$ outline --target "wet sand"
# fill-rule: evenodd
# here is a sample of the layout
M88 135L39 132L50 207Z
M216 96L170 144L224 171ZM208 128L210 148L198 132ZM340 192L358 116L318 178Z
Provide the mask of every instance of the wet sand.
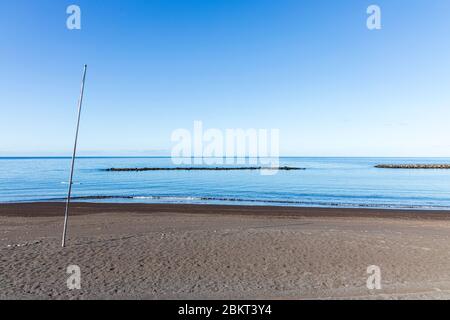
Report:
M32 203L28 204L0 204L0 299L9 299L220 299L450 299L450 211L418 211L225 206L187 205L111 204L74 203L70 220L67 247L62 249L60 244L64 210L64 203ZM70 265L79 265L81 272L81 290L69 290L66 283L69 276L65 269ZM367 267L371 265L378 265L381 271L381 290L368 290L366 283L368 276Z

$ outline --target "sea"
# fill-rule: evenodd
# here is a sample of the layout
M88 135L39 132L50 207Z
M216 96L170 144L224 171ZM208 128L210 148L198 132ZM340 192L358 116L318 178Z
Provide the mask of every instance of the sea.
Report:
M258 170L219 171L215 170L202 171L162 170L158 171L124 172L105 171L110 168L172 168L181 166L174 163L170 157L80 157L76 159L72 195L75 201L125 203L169 203L192 204L249 205L314 207L418 209L450 209L450 170L418 169L379 169L374 166L378 164L433 164L450 163L450 158L356 158L334 157L284 157L279 160L279 166L300 167L306 170L294 170L280 171L272 175L264 175ZM0 203L62 201L66 199L69 179L71 159L64 157L2 157L0 161ZM203 168L207 165L195 165ZM219 165L208 165L215 168Z

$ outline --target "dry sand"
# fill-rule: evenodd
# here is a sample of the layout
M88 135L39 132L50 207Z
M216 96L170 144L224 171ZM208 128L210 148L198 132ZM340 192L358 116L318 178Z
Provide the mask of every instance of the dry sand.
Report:
M68 247L62 250L60 243L64 204L58 203L0 204L0 299L95 299L315 299L342 298L369 299L450 298L450 212L260 207L177 205L103 204L78 203L73 205L73 214L69 222ZM78 265L82 269L81 290L68 290L66 268L70 265ZM381 268L382 290L369 290L366 286L368 265L376 265Z

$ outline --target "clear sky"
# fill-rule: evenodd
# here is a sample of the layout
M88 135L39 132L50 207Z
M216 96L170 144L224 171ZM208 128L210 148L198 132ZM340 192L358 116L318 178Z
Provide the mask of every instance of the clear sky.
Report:
M72 144L82 67L84 63L89 65L79 144L80 155L170 155L172 131L178 128L192 128L194 120L202 120L206 128L279 128L281 137L280 146L282 155L303 156L450 156L450 1L446 0L327 0L140 0L88 0L54 1L2 0L0 7L0 67L0 155L69 155ZM366 28L366 8L372 4L380 5L382 12L382 30L371 31ZM82 30L68 30L66 9L69 4L78 4L82 12Z

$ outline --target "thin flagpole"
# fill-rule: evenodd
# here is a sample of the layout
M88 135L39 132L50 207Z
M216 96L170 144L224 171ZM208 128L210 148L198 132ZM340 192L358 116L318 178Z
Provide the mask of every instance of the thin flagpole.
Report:
M78 136L80 121L81 113L83 98L85 82L87 67L87 65L84 65L83 75L82 80L79 100L78 101L78 113L76 131L74 145L71 165L71 169L69 182L68 193L66 204L65 213L64 225L62 237L62 247L65 247L66 239L67 227L68 223L69 211L71 196L72 187L73 181L73 176L76 153Z

